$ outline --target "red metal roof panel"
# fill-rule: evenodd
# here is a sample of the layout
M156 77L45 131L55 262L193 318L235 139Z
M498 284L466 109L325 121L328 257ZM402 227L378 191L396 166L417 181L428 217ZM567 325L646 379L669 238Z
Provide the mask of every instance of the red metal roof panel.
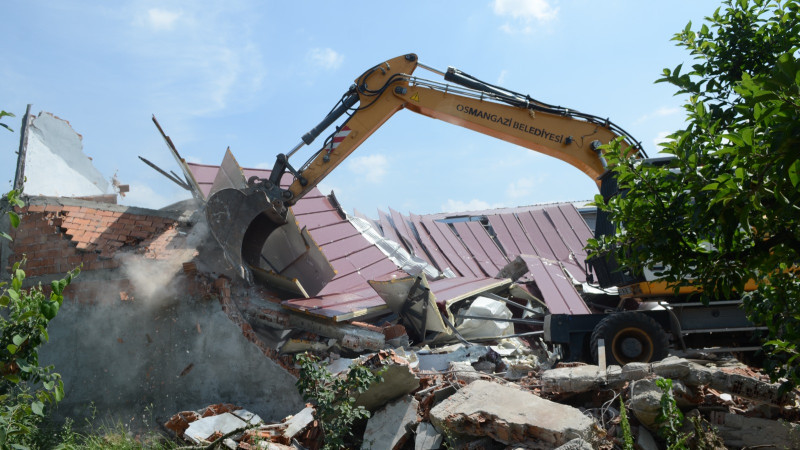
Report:
M531 255L520 255L528 266L530 273L542 295L544 301L551 313L558 314L590 314L589 309L573 285L563 272L557 262L550 261Z

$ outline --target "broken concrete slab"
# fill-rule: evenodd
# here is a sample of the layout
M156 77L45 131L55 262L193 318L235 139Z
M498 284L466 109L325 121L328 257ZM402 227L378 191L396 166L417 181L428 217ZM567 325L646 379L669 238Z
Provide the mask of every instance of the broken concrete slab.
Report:
M456 344L450 346L437 348L435 354L429 350L421 350L416 353L419 360L419 365L418 367L420 371L442 371L447 370L450 363L454 361L465 362L477 362L479 358L486 355L490 347L479 345L464 346L463 344Z
M440 432L476 436L487 436L506 444L518 443L527 440L537 439L554 446L565 444L568 440L576 436L591 440L594 421L574 407L555 403L513 386L503 385L478 379L431 409L430 416L432 423Z
M607 370L602 370L599 366L589 365L558 368L544 371L542 375L542 388L544 392L553 393L577 393L586 392L603 386L621 384L621 380L618 376L608 377Z
M617 366L609 366L604 373L598 366L582 366L552 369L544 372L542 378L544 392L584 392L608 386L619 387L626 381L640 380L654 375L675 380L682 380L688 387L705 386L747 399L777 405L791 403L796 397L796 392L780 393L780 383L772 383L724 368L711 368L680 358L670 357L661 361L649 364L645 363L630 363L621 368ZM690 389L685 389L686 394L691 394Z
M716 427L719 435L728 447L749 448L763 447L784 449L800 448L800 425L794 423L747 417L720 411L713 411L710 416L710 423Z
M384 408L378 411L368 420L366 429L364 433L362 449L377 450L391 450L401 443L409 431L409 427L417 422L417 414L418 402L412 396L407 396L389 404Z
M482 379L482 375L468 362L454 361L449 364L447 371L452 373L454 379L465 384L469 384L475 381Z
M443 435L437 431L433 425L427 422L422 422L416 427L415 450L431 450L440 448L443 440Z
M283 436L289 439L291 439L314 421L314 407L307 407L284 422L286 423L286 428L283 432Z
M248 423L236 416L230 413L225 413L203 418L190 423L184 434L185 438L194 444L200 444L204 442L210 442L209 438L213 435L218 432L224 435L239 430L245 429L248 425Z
M374 411L387 403L400 397L408 394L419 388L420 381L408 365L400 364L390 364L384 366L382 374L383 381L371 384L367 390L356 397L356 406L362 406L370 411Z

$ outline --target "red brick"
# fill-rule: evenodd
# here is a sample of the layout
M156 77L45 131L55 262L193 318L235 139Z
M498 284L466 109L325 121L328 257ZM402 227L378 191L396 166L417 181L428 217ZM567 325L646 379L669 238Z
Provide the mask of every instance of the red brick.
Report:
M31 205L27 208L29 212L44 212L46 207L46 205Z

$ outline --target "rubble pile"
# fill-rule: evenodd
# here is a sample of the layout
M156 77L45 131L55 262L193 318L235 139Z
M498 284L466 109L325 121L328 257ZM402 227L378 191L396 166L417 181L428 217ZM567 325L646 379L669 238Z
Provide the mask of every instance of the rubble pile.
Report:
M493 346L457 344L438 350L404 348L368 353L352 359L329 353L323 366L338 376L346 376L349 364L359 364L382 373L383 379L359 395L355 403L371 411L371 418L353 428L359 433L351 445L374 450L455 448L464 449L618 449L623 439L619 407L621 399L627 409L633 437L640 449L667 448L659 435L662 391L654 381L663 377L673 380L672 396L687 417L700 417L710 438L722 448L750 448L757 445L767 448L797 448L800 438L798 391L779 394L779 386L733 359L691 360L675 357L651 364L632 363L623 367L611 366L604 370L597 366L582 364L540 364L522 377L510 370L498 371L496 367L511 367L516 359L533 356L537 351L520 344L516 356L498 356ZM219 443L231 449L317 449L323 444L324 434L311 403L306 408L278 423L263 422L253 413L228 405L214 405L202 411L176 413L164 426L186 442L203 447ZM691 423L686 419L683 432L692 435ZM512 338L501 344L512 347L519 338ZM496 363L485 364L494 357Z

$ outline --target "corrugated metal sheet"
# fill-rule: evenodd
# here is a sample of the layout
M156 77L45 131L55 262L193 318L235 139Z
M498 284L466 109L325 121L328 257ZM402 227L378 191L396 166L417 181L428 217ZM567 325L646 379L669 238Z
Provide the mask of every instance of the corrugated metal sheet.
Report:
M470 277L493 276L510 261L520 255L541 258L521 281L541 283L546 286L543 293L545 302L552 305L555 310L582 313L588 312L571 280L565 275L565 271L578 282L586 282L585 260L586 254L582 247L593 234L573 204L566 203L464 213L418 216L411 214L409 220L400 214L401 220L407 220L420 230L418 244L423 245L437 265L448 264L457 275ZM480 221L485 219L489 223L487 228ZM393 214L394 224L398 223L399 219ZM554 280L556 275L560 276L557 284Z
M519 256L526 262L530 271L530 275L541 293L543 299L551 313L558 314L587 314L591 312L576 290L572 282L568 280L558 262L548 260L532 255L523 255Z
M455 271L452 265L446 257L440 250L438 246L433 242L432 238L421 222L420 217L410 213L410 222L416 232L415 236L419 237L419 242L426 252L431 258L435 266L441 271L449 270L451 271Z
M380 210L378 221L371 221L386 238L396 241L441 270L448 269L461 278L442 279L431 282L431 288L441 303L478 291L500 281L490 278L509 262L521 254L531 270L521 281L534 282L552 312L583 314L590 313L572 282L564 273L565 268L577 281L585 281L584 263L586 256L583 247L591 232L572 203L471 212L469 216L488 220L488 228L478 221L454 221L450 224L442 222L454 216L445 214L422 216L413 215L405 216L391 209L389 214ZM292 208L299 226L305 226L338 273L314 298L283 301L284 307L336 321L346 320L385 310L384 303L366 282L407 276L375 246L371 244L348 222L322 193L314 189ZM189 163L190 169L204 195L208 194L219 167ZM252 176L269 177L269 170L243 169L245 179ZM292 180L287 174L281 182L286 185Z
M391 218L396 230L398 234L403 240L407 248L410 247L413 255L423 260L429 264L433 264L432 260L423 249L421 244L410 227L410 221L398 212L390 208L389 209Z

